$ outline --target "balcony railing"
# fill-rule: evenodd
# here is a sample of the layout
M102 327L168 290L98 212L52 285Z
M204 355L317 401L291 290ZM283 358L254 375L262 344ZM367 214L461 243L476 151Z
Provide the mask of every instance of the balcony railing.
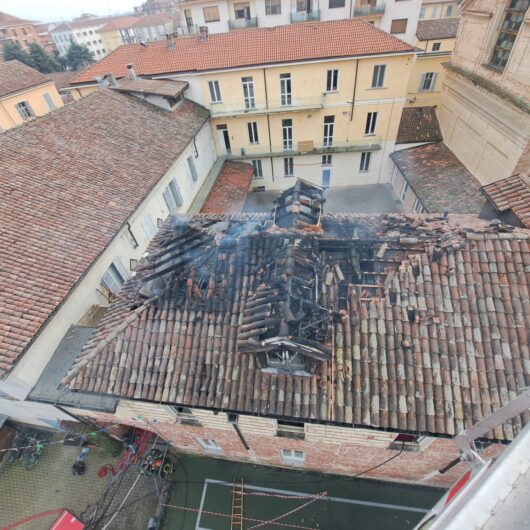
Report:
M255 17L251 18L235 19L231 19L227 22L229 22L229 29L241 29L255 27L257 26L257 19L258 18Z
M381 14L385 12L385 2L380 2L376 4L371 4L359 5L354 7L354 16L367 16Z
M350 152L375 151L381 149L381 139L372 137L368 140L362 139L357 141L345 142L333 142L331 146L325 146L322 144L314 144L310 141L293 142L293 148L286 150L280 145L269 147L265 142L261 145L253 145L242 148L233 148L230 153L225 156L229 159L254 159L263 157L278 156L283 156L287 157L305 154L320 154Z
M291 23L294 23L310 21L316 21L320 20L320 12L318 9L313 11L301 12L297 12L291 13L290 17Z
M268 102L256 101L255 106L251 108L245 108L243 104L237 105L227 105L223 103L218 103L210 104L209 108L212 118L219 117L258 114L268 114L284 112L293 112L319 109L324 108L325 94L309 98L292 99L290 105L281 105L280 100L273 100Z

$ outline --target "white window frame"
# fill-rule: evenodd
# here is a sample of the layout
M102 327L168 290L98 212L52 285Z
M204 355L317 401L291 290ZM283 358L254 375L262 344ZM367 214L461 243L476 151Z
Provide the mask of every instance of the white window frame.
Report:
M56 110L57 106L56 106L54 101L50 94L46 92L46 93L43 94L43 98L50 110Z
M294 162L293 157L286 157L283 159L284 167L284 177L288 177L289 178L294 177Z
M292 79L290 73L280 74L280 90L281 106L290 106L292 103Z
M282 464L287 465L298 467L303 467L305 464L305 454L303 451L299 451L288 449L280 449L280 456Z
M402 189L400 195L399 200L403 203L409 190L409 185L407 181L405 180L404 180Z
M327 70L326 83L326 92L336 92L338 91L338 87L339 71L338 69L330 69L332 70Z
M433 19L437 18L438 10L438 6L433 6L432 8L431 15L431 19Z
M197 442L206 452L214 454L225 454L222 448L216 440L209 439L198 437L194 438Z
M268 15L276 15L281 14L281 0L265 0L265 14Z
M331 147L333 144L334 129L335 121L335 115L331 116L324 116L324 124L323 143L323 147Z
M283 119L282 122L282 130L283 150L293 150L293 128L292 119Z
M430 92L434 91L436 84L437 76L438 74L434 72L426 72L421 75L420 85L418 91L421 92Z
M141 222L142 227L148 239L150 240L156 235L157 229L150 214L146 214L143 218Z
M361 152L361 156L359 170L361 172L369 172L370 168L371 160L371 155L372 155L371 151L367 151L365 152Z
M106 271L103 275L101 282L105 288L115 294L118 294L126 280L129 278L129 273L119 258L115 258L109 266Z
M376 126L377 122L378 112L368 112L367 115L365 127L365 135L375 135Z
M252 160L252 164L254 169L254 173L253 178L256 179L262 179L263 177L262 160L256 159L257 160Z
M18 113L21 118L25 121L36 116L29 102L27 101L20 101L22 102L18 102L15 106Z
M330 154L323 154L322 157L321 165L328 168L332 166L332 155Z
M172 179L162 194L169 212L174 214L179 208L183 206L183 199L178 184L175 179Z
M416 197L413 207L413 212L418 214L426 212L425 211L425 209L420 200Z
M248 133L249 137L249 143L252 144L259 144L258 126L257 122L247 122Z
M198 174L196 166L192 155L189 155L186 160L187 167L188 171L191 181L192 187L198 180Z
M245 77L241 78L242 82L244 100L245 108L248 109L252 109L256 107L255 100L254 85L253 81L253 77L249 76L250 77Z
M223 101L222 100L219 83L217 80L213 80L208 82L209 89L210 93L211 103L220 103Z
M371 88L384 88L384 83L386 72L386 64L378 64L374 65L372 78L372 83Z
M451 17L453 9L453 5L452 4L448 4L446 7L446 12L445 16L447 17Z
M419 19L423 19L425 16L425 8L423 5L420 9Z

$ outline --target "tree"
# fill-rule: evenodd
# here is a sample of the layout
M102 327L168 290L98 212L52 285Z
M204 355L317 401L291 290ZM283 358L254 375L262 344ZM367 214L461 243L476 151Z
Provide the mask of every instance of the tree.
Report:
M95 62L94 61L93 53L89 50L87 46L78 44L72 41L66 55L66 60L68 68L72 70L79 70L84 68Z
M4 61L17 60L31 67L35 68L35 64L31 56L24 50L20 46L17 42L6 41L3 45L3 51Z
M34 63L37 70L44 74L59 71L63 69L61 65L55 58L53 55L47 53L41 46L34 42L29 45L29 54Z
M58 50L54 48L52 55L54 60L60 65L60 69L62 70L66 70L68 66L67 61L65 56L60 55Z

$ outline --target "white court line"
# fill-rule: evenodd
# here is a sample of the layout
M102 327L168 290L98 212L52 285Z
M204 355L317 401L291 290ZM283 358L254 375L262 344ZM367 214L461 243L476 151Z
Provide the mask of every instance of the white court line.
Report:
M200 527L200 521L202 517L202 513L205 500L208 483L209 479L206 479L204 484L200 503L199 510L195 527L195 530L207 530L209 529L204 529Z
M319 500L326 501L340 502L342 503L367 506L386 509L422 513L428 513L430 510L407 506L366 501L326 496ZM245 484L244 489L254 490L263 492L274 493L297 496L310 497L315 495L302 492L297 492L289 490L285 490L255 486ZM232 487L234 485L228 482L212 479L206 479L205 482L208 483L228 486Z

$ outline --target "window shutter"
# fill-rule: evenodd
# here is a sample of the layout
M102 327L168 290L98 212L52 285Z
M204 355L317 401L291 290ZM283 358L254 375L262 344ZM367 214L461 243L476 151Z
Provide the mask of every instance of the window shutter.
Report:
M425 89L424 87L426 75L424 72L422 75L421 73L421 78L419 87L419 91L424 91Z
M129 278L129 273L128 271L119 258L116 258L112 263L124 281Z
M437 77L438 74L436 73L434 73L432 79L430 89L430 91L433 91L435 89Z
M150 239L152 239L156 233L156 228L152 219L150 215L146 215L143 219L141 224L147 237Z
M163 192L163 196L167 207L169 211L169 212L173 213L177 210L177 205L176 205L169 187Z
M107 289L115 294L118 294L120 290L120 286L112 277L109 271L106 271L102 278L102 283L106 289Z

